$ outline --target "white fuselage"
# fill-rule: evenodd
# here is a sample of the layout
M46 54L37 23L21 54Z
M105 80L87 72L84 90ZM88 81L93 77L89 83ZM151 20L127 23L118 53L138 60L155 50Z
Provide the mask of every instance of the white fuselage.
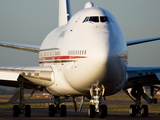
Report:
M40 66L52 66L53 68L55 83L51 86L46 88L49 92L55 95L78 95L87 93L93 84L97 82L97 81L105 86L105 95L113 94L122 88L125 83L126 79L126 72L127 52L126 43L122 33L118 24L116 20L112 14L106 10L98 7L93 7L82 10L73 16L70 20L67 25L62 26L55 29L46 37L41 46L41 50L39 56L39 62ZM105 16L108 18L108 22L101 21L101 17ZM91 17L96 18L98 17L99 21L92 21Z

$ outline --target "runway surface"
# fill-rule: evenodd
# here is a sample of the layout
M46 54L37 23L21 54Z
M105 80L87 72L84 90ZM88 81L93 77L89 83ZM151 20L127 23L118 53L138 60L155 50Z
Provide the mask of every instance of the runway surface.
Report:
M20 115L18 118L14 118L12 115L13 113L12 108L8 108L4 109L0 108L0 119L11 120L15 119L22 120L20 119L38 120L52 120L50 119L57 120L61 119L70 120L86 120L91 119L90 117L89 119L87 112L88 114L88 108L86 107L84 108L83 108L81 112L75 112L74 108L67 108L67 117L60 117L60 115L56 115L55 117L48 117L48 108L32 108L31 111L31 117L29 118L24 117L24 115ZM136 119L143 120L158 120L160 119L160 115L158 114L149 114L149 117L141 117L141 115L137 115L137 117L130 117L128 113L114 112L110 112L109 110L108 115L108 116L103 119L112 120L126 120L130 119L132 120ZM107 100L103 102L103 103L107 105L117 105L115 106L123 105L127 105L129 107L130 104L134 104L135 103L131 101L115 100ZM29 99L26 104L37 103L50 103L51 101L47 99ZM98 113L95 118L92 118L93 119L97 120L101 120L101 118L99 118ZM66 102L72 104L72 100L71 98L66 101ZM160 106L160 103L156 104L151 104L156 107L156 106ZM85 99L86 100L84 101L89 103L89 100ZM79 103L80 99L80 98L78 98L77 100ZM6 104L5 102L3 103L1 102L0 104ZM147 103L142 101L142 103L146 104ZM160 111L158 112L159 114L160 112Z
M19 116L19 118L16 118L12 117L12 109L0 109L0 119L10 120L15 119L19 119L19 120L23 119L38 120L52 120L50 119L57 120L61 119L70 120L85 120L90 119L92 118L88 118L87 111L89 109L85 108L81 111L83 112L74 112L74 109L70 108L67 109L67 117L61 117L58 115L57 115L54 117L48 117L48 109L46 108L32 108L32 114L30 118L26 118L22 115ZM160 119L160 116L158 115L149 115L149 117L142 117L139 115L136 117L131 117L127 114L129 113L117 113L109 112L107 117L102 119L113 120L115 119L118 120L124 120L124 119L126 120L131 119L131 120L135 119L146 120L156 120ZM97 117L99 116L97 114L96 117L91 119L100 120L101 118Z

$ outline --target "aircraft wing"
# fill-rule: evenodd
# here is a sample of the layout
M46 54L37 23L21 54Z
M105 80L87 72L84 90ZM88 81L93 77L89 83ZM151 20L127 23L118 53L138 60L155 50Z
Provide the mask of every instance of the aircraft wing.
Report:
M46 87L52 85L54 82L54 76L53 71L51 66L45 66L39 67L41 66L33 67L8 67L2 66L4 67L0 67L0 85L4 86L15 87L19 87L19 82L22 81L23 81L24 85L24 88L31 89L43 89L41 88Z
M145 39L135 40L127 41L127 46L129 46L142 43L149 42L153 41L160 40L160 37L155 37L157 38L149 38Z
M129 66L127 67L128 81L126 85L126 89L129 88L136 86L138 84L142 84L142 86L152 86L158 84L160 84L160 67L133 67Z
M17 49L27 51L39 53L40 49L40 46L32 45L20 44L14 43L4 42L0 42L0 46L5 47Z

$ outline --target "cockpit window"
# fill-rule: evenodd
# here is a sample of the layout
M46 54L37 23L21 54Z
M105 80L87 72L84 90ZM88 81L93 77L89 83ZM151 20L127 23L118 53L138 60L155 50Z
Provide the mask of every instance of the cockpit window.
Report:
M83 23L88 21L89 19L89 17L86 17L84 21L83 22Z
M99 22L99 17L95 17L94 15L94 17L90 17L89 21L92 22Z
M92 22L99 22L99 17L97 16L89 16L91 17L86 17L84 21L83 20L83 24L85 22L89 22L87 21Z
M107 16L100 16L100 20L99 21L99 16L89 16L91 17L86 17L83 22L83 23L86 22L97 22L95 23L102 22L102 23L107 22L108 24L109 20Z
M105 16L101 16L100 19L101 22L109 22L108 18Z

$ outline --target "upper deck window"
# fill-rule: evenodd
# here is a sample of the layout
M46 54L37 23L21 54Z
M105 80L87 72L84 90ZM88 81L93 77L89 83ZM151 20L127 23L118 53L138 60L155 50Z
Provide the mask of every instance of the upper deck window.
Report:
M106 16L101 16L100 19L101 22L109 22L108 17Z

